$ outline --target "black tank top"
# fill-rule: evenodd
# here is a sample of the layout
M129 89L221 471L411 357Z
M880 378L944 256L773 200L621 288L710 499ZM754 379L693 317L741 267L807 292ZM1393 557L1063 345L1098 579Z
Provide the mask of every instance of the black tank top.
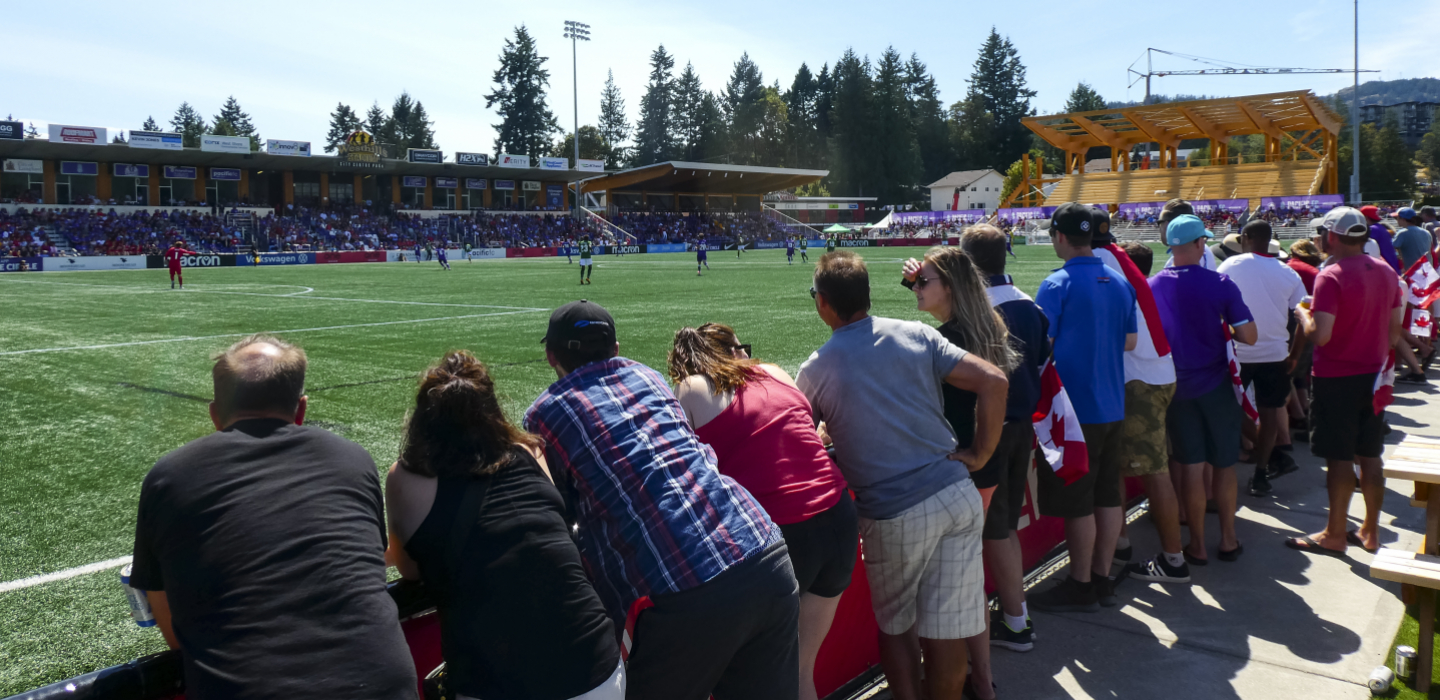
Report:
M437 603L450 687L455 693L493 700L563 700L583 694L601 684L616 671L620 658L614 627L588 579L577 548L563 519L563 499L528 452L518 447L512 451L509 463L488 477L439 478L434 505L404 548L417 563L426 586ZM460 556L458 577L446 566L457 516L475 519ZM476 512L458 514L467 488L479 489Z

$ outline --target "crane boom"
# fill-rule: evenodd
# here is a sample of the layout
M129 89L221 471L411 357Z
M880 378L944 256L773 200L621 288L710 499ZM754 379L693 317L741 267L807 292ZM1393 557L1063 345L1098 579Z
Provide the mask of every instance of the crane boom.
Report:
M1331 68L1290 68L1223 65L1230 62L1183 54L1154 48L1146 48L1147 70L1143 73L1134 69L1134 63L1126 70L1137 77L1131 85L1143 78L1146 86L1145 103L1148 104L1151 96L1151 79L1155 77L1178 76L1241 75L1275 75L1357 73L1376 73L1381 71ZM1183 70L1153 70L1152 55L1156 52L1184 59L1214 66L1214 68Z

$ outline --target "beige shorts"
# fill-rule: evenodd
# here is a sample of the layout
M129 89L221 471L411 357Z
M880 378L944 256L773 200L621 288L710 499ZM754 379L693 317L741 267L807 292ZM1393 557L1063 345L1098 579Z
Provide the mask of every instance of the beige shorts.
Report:
M1121 454L1122 458L1121 477L1136 477L1168 473L1166 416L1175 392L1175 384L1153 385L1136 380L1125 383L1125 417L1123 421Z
M897 636L914 627L922 639L962 639L985 632L985 603L981 535L985 518L981 497L968 478L947 487L892 519L876 520L860 518L863 557L871 589L872 605L880 631Z

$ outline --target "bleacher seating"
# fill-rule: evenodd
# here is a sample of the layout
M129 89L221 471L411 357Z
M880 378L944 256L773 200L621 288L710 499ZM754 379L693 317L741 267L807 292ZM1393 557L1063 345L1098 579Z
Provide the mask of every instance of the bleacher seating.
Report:
M1117 172L1073 174L1059 182L1046 200L1050 202L1106 202L1110 203L1160 201L1179 197L1187 200L1208 199L1250 199L1252 209L1258 208L1260 197L1318 193L1324 178L1324 162L1317 159L1246 164L1156 169Z

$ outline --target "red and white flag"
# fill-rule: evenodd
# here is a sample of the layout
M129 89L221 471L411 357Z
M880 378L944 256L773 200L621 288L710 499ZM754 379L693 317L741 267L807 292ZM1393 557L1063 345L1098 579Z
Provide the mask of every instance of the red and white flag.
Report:
M1431 310L1415 308L1410 310L1409 315L1409 333L1419 338L1428 338L1432 337L1433 329L1433 318Z
M1393 391L1396 378L1396 365L1395 354L1392 350L1388 356L1386 365L1377 375L1374 386L1373 403L1373 409L1376 415L1381 414L1387 406L1393 402Z
M1246 385L1242 382L1240 368L1237 355L1237 348L1231 332L1229 326L1225 324L1224 331L1226 342L1226 358L1232 384L1237 401L1243 409L1248 420L1253 423L1258 421L1259 417L1253 385Z
M1068 485L1088 474L1088 452L1078 418L1052 361L1047 361L1041 373L1041 394L1032 419L1037 443L1054 472Z
M1427 308L1435 299L1440 298L1440 274L1436 268L1436 254L1432 252L1422 257L1405 273L1404 278L1409 292L1407 301L1418 308Z

